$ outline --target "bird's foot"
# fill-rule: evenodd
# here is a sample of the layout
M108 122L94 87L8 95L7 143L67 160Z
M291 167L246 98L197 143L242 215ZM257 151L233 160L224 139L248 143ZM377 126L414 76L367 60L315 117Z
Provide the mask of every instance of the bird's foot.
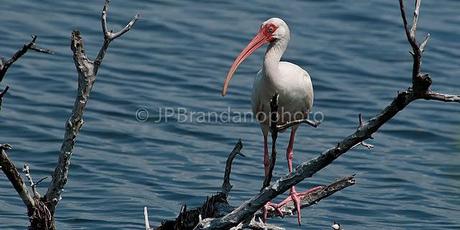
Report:
M297 213L297 216L298 224L301 225L301 203L302 199L303 199L311 193L318 190L322 188L322 186L318 186L310 189L303 192L298 193L295 188L294 185L291 189L290 194L287 198L278 204L270 204L270 207L274 208L277 214L283 217L283 213L281 209L282 207L291 202L292 202L294 206Z
M263 222L266 223L268 212L272 210L276 213L275 214L280 216L283 217L284 215L280 208L282 207L277 204L273 203L270 201L266 203L263 208Z

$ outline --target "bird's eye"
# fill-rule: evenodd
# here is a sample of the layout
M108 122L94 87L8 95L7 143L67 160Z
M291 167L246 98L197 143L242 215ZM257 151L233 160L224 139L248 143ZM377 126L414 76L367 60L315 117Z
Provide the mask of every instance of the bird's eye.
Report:
M270 34L274 32L276 29L277 28L273 25L269 25L267 29L268 33L270 33Z

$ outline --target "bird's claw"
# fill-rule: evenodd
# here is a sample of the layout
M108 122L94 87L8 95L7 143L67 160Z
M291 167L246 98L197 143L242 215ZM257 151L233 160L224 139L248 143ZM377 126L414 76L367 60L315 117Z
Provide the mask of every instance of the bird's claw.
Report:
M285 213L281 210L285 205L292 201L294 205L297 215L298 224L301 225L301 201L304 197L309 195L311 193L323 188L323 186L317 186L303 192L298 193L294 187L291 188L290 195L286 197L283 201L277 204L270 202L270 201L266 203L263 207L263 219L264 223L266 222L268 214L268 212L272 210L279 216L284 217Z
M299 226L301 225L301 214L300 203L300 199L297 193L296 192L292 192L294 193L290 193L292 194L290 195L293 202L295 206L297 214L297 218Z
M263 222L266 223L268 212L270 210L274 210L275 214L281 217L284 217L284 213L281 211L281 207L283 207L278 204L275 204L269 201L269 202L266 203L263 208Z

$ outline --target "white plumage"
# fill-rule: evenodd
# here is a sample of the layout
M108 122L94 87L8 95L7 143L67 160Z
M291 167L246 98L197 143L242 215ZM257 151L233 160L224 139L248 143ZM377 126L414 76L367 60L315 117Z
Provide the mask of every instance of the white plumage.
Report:
M278 18L271 18L263 23L258 33L234 61L228 73L223 86L222 95L226 95L229 83L233 76L238 66L257 49L263 45L268 43L269 45L265 54L262 69L258 72L254 82L252 96L252 109L260 123L264 139L264 157L265 175L267 176L269 168L269 160L267 142L271 109L270 101L277 92L279 96L278 103L279 124L290 121L305 118L311 110L313 103L313 89L311 80L309 74L300 67L292 63L280 61L282 56L288 45L290 38L290 31L288 25L282 20ZM278 205L274 204L268 204L277 208L291 200L295 203L298 215L298 221L300 225L300 197L304 196L313 190L301 193L297 193L295 187L291 187L290 196ZM286 157L288 161L289 172L292 171L293 145L296 130L298 126L293 126L291 132L290 141L286 153Z

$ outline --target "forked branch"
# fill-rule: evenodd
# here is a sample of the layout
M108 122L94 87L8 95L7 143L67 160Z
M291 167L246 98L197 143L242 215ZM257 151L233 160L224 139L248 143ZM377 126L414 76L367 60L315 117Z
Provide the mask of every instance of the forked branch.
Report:
M54 213L55 207L61 198L61 194L67 181L71 157L77 136L83 124L83 114L87 104L94 82L95 82L98 69L101 64L107 50L111 41L117 38L131 29L135 22L137 21L138 15L121 31L115 34L107 31L107 25L106 16L108 8L109 0L105 0L101 21L104 35L104 42L94 62L87 57L84 50L83 40L79 31L73 31L71 39L71 48L76 69L78 73L78 83L77 96L75 100L73 109L69 119L66 123L66 128L63 142L60 151L58 163L52 177L52 180L48 188L45 198L49 204L50 213Z
M11 65L24 55L27 51L31 50L39 52L44 53L52 54L53 52L51 50L38 47L35 42L37 38L37 36L36 35L32 35L32 40L28 43L24 44L22 48L17 51L10 59L6 60L2 58L0 60L0 82L1 82L6 74L7 71Z

